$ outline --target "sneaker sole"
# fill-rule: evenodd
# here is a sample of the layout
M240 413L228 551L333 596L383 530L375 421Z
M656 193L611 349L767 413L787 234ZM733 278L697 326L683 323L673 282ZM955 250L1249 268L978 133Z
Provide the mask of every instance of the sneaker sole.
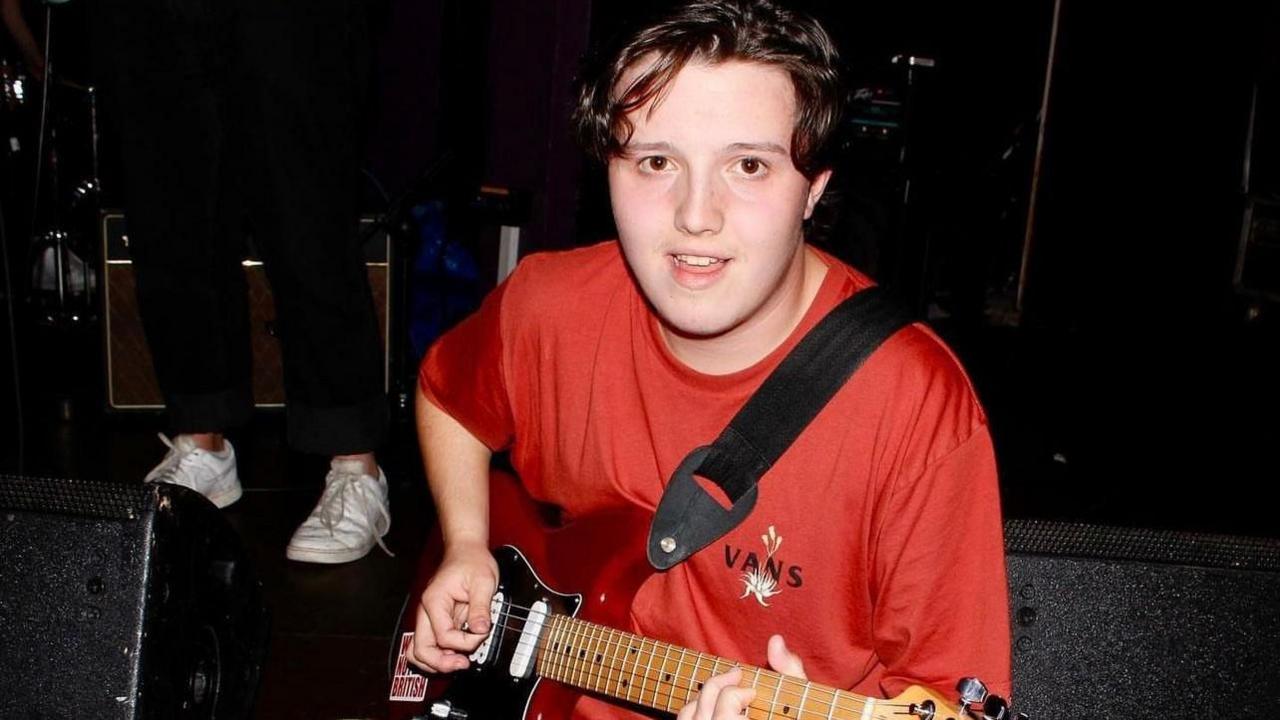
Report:
M242 488L238 483L228 490L218 494L208 496L208 498L217 508L222 509L227 507L238 501L242 496Z
M323 564L341 564L355 561L365 557L372 550L372 546L362 550L348 549L337 551L329 551L310 548L296 548L291 546L286 549L286 557L293 561Z
M219 509L225 508L237 502L242 496L243 492L241 487L238 483L229 489L220 493L207 496L203 496L212 503ZM148 480L144 483L167 484L179 487L185 487L187 486L175 483L168 483L161 481Z

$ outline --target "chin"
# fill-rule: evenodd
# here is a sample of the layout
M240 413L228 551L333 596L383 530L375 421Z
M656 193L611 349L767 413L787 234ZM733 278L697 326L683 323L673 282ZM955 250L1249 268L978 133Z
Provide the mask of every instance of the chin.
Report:
M712 338L725 334L734 328L738 324L727 318L719 318L677 313L667 313L659 309L658 315L667 329L684 337L697 338Z

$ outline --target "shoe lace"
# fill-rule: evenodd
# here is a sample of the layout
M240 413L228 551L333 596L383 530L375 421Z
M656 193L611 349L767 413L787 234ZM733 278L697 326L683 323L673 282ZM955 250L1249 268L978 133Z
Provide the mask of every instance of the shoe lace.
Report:
M195 451L198 449L186 442L172 439L162 433L157 433L158 437L169 450L156 473L155 479L164 482L184 484L180 482L184 475L190 476L202 471L202 467L196 459Z
M396 557L382 541L382 536L390 524L390 517L381 499L377 497L371 487L372 483L364 481L365 475L336 470L331 470L323 496L316 509L317 516L323 526L332 534L337 526L345 516L349 501L355 509L361 510L364 518L374 518L372 525L373 535L378 546L390 557Z

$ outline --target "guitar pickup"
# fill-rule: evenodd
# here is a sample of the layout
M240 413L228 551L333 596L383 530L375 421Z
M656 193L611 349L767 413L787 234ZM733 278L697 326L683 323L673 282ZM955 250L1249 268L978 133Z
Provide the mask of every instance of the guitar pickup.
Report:
M546 602L539 600L532 605L513 654L509 670L512 677L519 678L528 677L532 670L533 658L541 632L547 617L548 606Z

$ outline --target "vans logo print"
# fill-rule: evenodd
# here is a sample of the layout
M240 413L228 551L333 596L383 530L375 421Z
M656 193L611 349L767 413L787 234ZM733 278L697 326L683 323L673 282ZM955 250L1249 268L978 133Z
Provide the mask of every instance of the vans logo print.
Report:
M777 534L775 527L770 525L766 534L760 536L765 552L763 564L756 552L743 552L740 548L724 545L726 567L740 570L740 580L743 585L743 591L739 599L754 598L762 607L770 607L768 599L781 593L784 573L786 577L786 586L798 588L802 585L801 568L797 566L788 566L779 558L775 557L783 543L783 537Z

